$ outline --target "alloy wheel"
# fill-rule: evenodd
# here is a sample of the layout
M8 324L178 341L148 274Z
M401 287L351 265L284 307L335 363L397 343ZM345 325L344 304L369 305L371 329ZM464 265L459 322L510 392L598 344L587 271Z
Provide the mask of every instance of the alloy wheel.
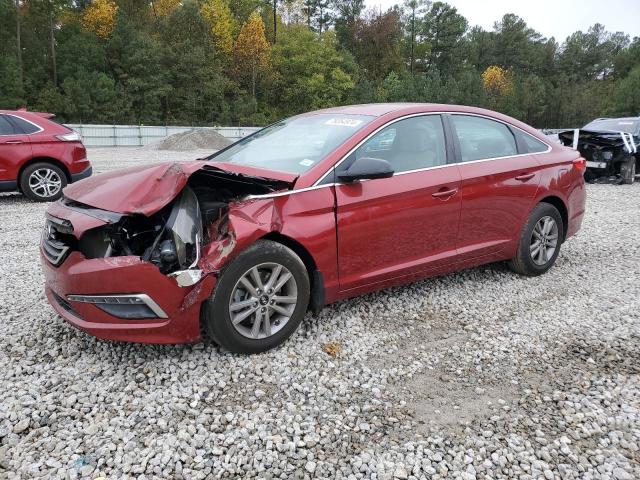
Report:
M555 220L550 216L543 216L536 224L532 233L530 245L530 254L534 263L539 266L543 266L551 260L556 250L558 242L558 226Z
M29 186L32 192L43 198L47 198L55 196L59 192L62 187L62 180L57 172L48 168L39 168L41 169L34 170L29 177Z
M280 264L271 262L254 266L242 275L232 290L229 303L229 312L231 321L236 331L245 337L253 339L262 339L272 336L282 329L290 319L295 309L298 298L297 286L294 276L287 268Z

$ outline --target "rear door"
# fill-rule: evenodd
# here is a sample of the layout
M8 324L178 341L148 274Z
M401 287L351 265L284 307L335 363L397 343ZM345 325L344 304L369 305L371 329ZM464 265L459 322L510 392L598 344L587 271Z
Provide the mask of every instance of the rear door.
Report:
M31 158L31 146L27 135L23 134L15 125L11 120L10 115L0 114L0 181L18 181L17 177L19 169L23 162Z
M454 257L460 207L460 176L456 165L447 163L447 151L441 115L434 114L407 118L389 124L355 150L336 170L345 169L355 158L365 156L386 159L395 170L392 177L344 184L338 183L335 187L337 208L338 261L341 291L357 293L358 288L383 283L396 278L419 274L436 268Z
M449 118L456 144L461 176L461 190L462 196L460 226L457 242L459 260L463 261L499 253L518 237L524 221L528 214L540 181L540 168L532 155L519 153L518 144L511 127L502 122L485 117L473 115L451 113Z

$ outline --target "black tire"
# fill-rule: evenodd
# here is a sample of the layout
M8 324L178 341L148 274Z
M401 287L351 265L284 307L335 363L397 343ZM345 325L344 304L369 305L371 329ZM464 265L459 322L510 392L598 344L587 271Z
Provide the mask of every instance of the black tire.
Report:
M293 334L304 317L308 307L310 295L310 284L307 270L301 259L289 248L279 243L267 240L260 240L241 253L221 272L220 279L211 297L204 303L202 319L204 330L209 337L220 346L234 353L260 353L271 349L282 343ZM255 267L260 267L264 265L280 265L290 272L295 282L297 299L292 313L277 332L263 338L249 338L238 331L238 328L245 328L242 321L239 327L235 327L231 319L230 304L242 277ZM265 304L269 313L273 313L268 304ZM251 322L253 314L244 321ZM265 284L269 278L264 278ZM260 333L266 335L266 331Z
M544 273L552 267L558 256L564 235L564 225L559 211L552 205L546 202L542 202L534 207L527 220L522 230L519 241L516 257L509 262L509 266L513 271L522 275L531 276L536 276ZM532 253L540 251L537 250L532 251L532 242L536 225L548 217L554 220L556 227L556 240L554 252L541 264L537 262L541 259L534 260ZM547 247L545 253L552 247ZM548 239L544 245L547 245Z
M55 201L61 197L63 188L67 185L67 179L66 175L61 168L51 163L44 162L40 162L28 166L24 169L20 177L20 188L23 194L33 201L44 202ZM37 185L38 178L45 178L49 175L46 184L42 182L42 186Z
M631 184L635 181L636 167L636 162L635 157L632 156L627 159L621 164L620 172L622 184Z

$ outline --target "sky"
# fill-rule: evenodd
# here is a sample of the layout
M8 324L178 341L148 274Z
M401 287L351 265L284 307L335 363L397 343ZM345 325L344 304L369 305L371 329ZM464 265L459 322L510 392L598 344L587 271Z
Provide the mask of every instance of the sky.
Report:
M595 23L602 23L610 32L623 31L632 37L640 35L640 0L475 0L445 0L468 19L470 26L479 25L487 30L491 30L495 21L499 20L505 13L514 13L524 19L526 23L547 38L554 37L560 43L573 32L580 30L585 31ZM400 4L403 0L365 0L365 6L385 9L396 4Z

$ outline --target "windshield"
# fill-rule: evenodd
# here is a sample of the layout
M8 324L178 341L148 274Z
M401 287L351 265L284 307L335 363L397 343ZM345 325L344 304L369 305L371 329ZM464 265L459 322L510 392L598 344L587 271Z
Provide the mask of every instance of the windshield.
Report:
M589 130L611 131L618 132L622 132L634 134L638 131L640 120L626 119L603 119L599 120L595 120L587 124L582 128Z
M286 119L265 128L211 157L211 161L241 164L290 173L301 174L309 169L375 118L371 116L335 114L313 114Z

